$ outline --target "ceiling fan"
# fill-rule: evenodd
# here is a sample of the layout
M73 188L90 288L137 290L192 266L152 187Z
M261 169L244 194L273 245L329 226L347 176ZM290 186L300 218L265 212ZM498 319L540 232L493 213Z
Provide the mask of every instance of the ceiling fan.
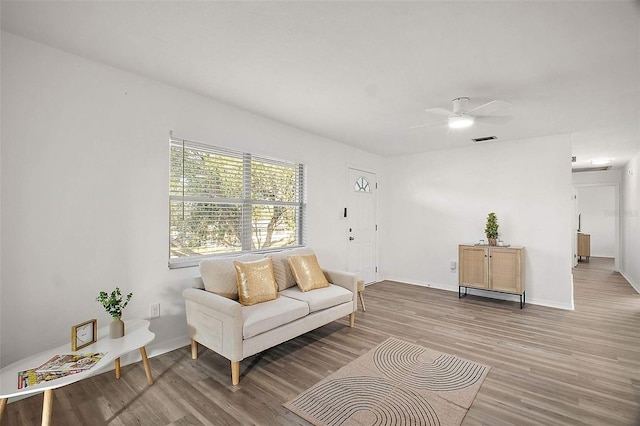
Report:
M469 110L469 104L470 98L466 97L459 97L451 100L453 108L452 111L442 108L431 108L424 110L429 114L438 118L430 122L409 127L411 128L418 128L447 122L449 127L453 129L458 129L472 126L476 121L491 122L495 124L500 124L504 123L512 118L510 112L511 104L497 99Z

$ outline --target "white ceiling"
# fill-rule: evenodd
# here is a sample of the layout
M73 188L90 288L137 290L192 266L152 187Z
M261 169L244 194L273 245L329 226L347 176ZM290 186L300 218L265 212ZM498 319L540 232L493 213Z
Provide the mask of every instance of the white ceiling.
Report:
M109 2L1 1L2 30L213 98L267 117L384 156L399 155L471 145L470 137L498 136L498 142L564 133L571 134L577 168L586 166L593 157L613 157L617 168L640 151L640 7L638 1L557 1L271 2ZM468 95L473 107L497 98L511 103L515 119L504 125L486 125L455 132L443 126L408 128L429 120L423 109L433 107L451 108L450 99Z

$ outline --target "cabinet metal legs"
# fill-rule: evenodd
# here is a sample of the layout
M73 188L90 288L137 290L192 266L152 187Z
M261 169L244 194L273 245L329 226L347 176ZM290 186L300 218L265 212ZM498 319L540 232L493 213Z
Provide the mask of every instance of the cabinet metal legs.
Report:
M520 308L521 310L524 306L526 301L526 292L522 292L524 293L519 294L519 302ZM468 287L464 286L459 286L459 299L463 297L467 296L468 292L467 291ZM506 294L516 294L518 293L501 292L501 291L486 289L480 289L486 291L491 291ZM464 288L464 292L462 292L462 288Z
M467 296L467 287L464 287L465 290L464 293L461 293L461 288L464 286L459 286L459 298L461 298Z

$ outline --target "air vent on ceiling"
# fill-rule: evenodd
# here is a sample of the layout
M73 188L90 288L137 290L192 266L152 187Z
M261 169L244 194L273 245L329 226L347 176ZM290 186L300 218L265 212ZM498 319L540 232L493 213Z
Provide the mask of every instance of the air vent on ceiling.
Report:
M478 143L487 142L488 141L497 139L497 137L495 136L487 136L489 137L472 138L471 140L476 143Z
M612 166L604 166L600 167L594 167L580 168L572 169L572 173L586 172L597 171L605 171L609 170Z

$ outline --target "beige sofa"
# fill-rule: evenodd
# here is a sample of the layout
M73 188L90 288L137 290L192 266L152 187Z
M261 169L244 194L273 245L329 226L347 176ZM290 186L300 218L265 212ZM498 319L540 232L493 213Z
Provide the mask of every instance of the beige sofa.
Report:
M201 276L197 278L195 287L184 290L188 331L191 340L192 358L197 359L198 343L231 360L232 384L236 386L239 382L241 360L343 317L348 316L353 328L357 306L357 277L352 273L322 269L330 285L326 287L303 292L297 286L287 263L287 256L314 254L309 248L300 248L262 255L246 255L236 258L228 258L203 261L200 265ZM271 257L279 295L276 299L247 306L234 299L233 290L237 292L234 260L252 261L266 257Z

